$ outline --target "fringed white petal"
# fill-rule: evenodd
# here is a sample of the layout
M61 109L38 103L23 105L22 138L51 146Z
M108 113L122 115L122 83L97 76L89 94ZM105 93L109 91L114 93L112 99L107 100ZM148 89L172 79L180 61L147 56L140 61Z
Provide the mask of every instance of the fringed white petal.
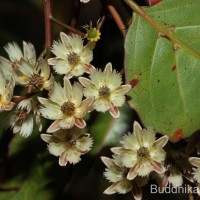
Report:
M54 69L56 73L61 74L67 74L69 71L70 73L71 67L67 61L62 59L56 58L51 58L49 59L48 60L49 65L53 65L53 69Z
M59 58L66 59L66 56L69 52L65 45L61 42L59 40L58 42L56 41L53 42L52 50L51 50L53 54L57 56Z
M96 100L94 103L94 107L97 111L102 112L106 112L108 109L109 111L110 105L109 101L103 99L101 100Z
M33 130L33 116L31 115L29 115L22 124L21 127L21 128L19 132L19 133L21 136L26 138L26 137L30 136Z
M81 155L82 154L75 149L69 149L68 152L67 158L69 162L69 163L74 164L78 163L81 159L80 157Z
M72 75L77 77L83 75L83 74L85 71L85 64L83 63L82 65L81 63L77 65L72 69L71 73Z
M71 83L67 77L64 77L64 88L65 96L69 99L67 100L71 100L73 98L72 93L72 87Z
M36 73L36 70L33 66L23 59L21 59L20 64L18 64L16 65L20 68L19 69L25 76L30 77L35 73Z
M32 43L28 43L24 41L23 40L23 45L24 59L30 63L31 65L35 66L36 62L36 52L34 47Z
M51 154L55 156L60 156L65 150L65 149L62 144L58 143L50 142L48 145L48 149L50 153Z
M73 86L72 93L72 95L71 102L75 104L76 107L80 106L81 102L82 102L83 94L83 88L79 83L75 82Z
M44 77L44 80L48 80L50 76L50 69L48 64L46 60L45 59L41 59L38 61L39 69L41 70L40 75L42 77Z
M8 43L4 48L7 53L9 57L12 62L19 61L20 61L21 58L23 58L23 55L21 50L17 43L13 42L14 43Z
M55 82L54 83L53 88L50 90L49 95L50 100L51 100L57 104L61 106L62 104L68 100L66 96L65 91L61 86L59 83Z
M73 127L75 123L75 118L73 117L67 117L67 118L60 120L60 121L59 125L61 129L69 129Z

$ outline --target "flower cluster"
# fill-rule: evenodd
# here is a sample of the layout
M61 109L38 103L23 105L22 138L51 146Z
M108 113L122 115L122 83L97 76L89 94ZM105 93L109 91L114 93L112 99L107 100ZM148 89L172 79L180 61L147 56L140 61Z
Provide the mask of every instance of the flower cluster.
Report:
M93 56L93 45L100 37L100 33L97 28L93 28L92 25L85 27L87 33L85 38L88 38L88 43L84 45L84 39L77 34L67 35L61 31L60 36L60 40L54 41L51 50L54 56L46 59L41 56L37 59L35 48L31 43L23 42L23 52L16 43L8 43L5 47L9 59L0 56L0 111L7 111L11 110L11 114L6 123L6 127L10 127L13 131L13 133L17 133L24 137L30 136L33 131L34 123L38 126L40 132L42 129L41 116L49 120L53 121L46 131L48 134L42 134L41 138L48 143L48 149L51 154L59 157L59 164L64 167L68 162L74 164L80 161L80 156L88 152L91 148L93 142L89 134L82 133L82 129L86 127L85 115L94 110L101 112L109 111L112 116L116 118L120 117L119 109L125 102L125 94L131 89L130 85L122 85L122 79L119 73L112 69L111 63L108 63L103 71L94 67L91 63ZM22 93L13 96L15 85L23 88ZM54 73L56 72L64 81L55 81ZM90 74L89 79L81 76L85 73ZM94 34L95 30L97 34Z
M104 175L107 180L108 180L113 184L107 188L104 192L104 193L109 195L115 193L124 194L130 191L131 191L135 199L141 199L142 195L141 188L142 187L147 184L148 180L148 179L147 175L146 177L137 176L134 180L128 180L127 177L128 171L129 169L124 166L122 162L122 157L119 155L115 155L117 154L113 155L113 159L107 158L109 157L101 157L101 158L103 162L106 166L107 167L105 172Z
M143 180L142 183L146 183L151 172L155 172L163 175L166 170L164 164L166 154L163 148L166 144L168 140L168 136L163 136L156 140L155 133L152 129L142 129L140 125L135 121L133 127L133 133L129 133L125 135L121 142L123 147L114 147L110 149L114 153L113 160L103 157L102 160L107 167L105 174L106 178L113 183L105 192L106 194L121 193L125 193L133 190L133 194L136 199L141 199L141 193L134 193L134 191L142 191L140 190L132 189L135 187L137 188L143 186L139 180Z
M8 43L5 47L6 52L8 53L9 59L9 60L5 58L0 56L0 68L4 77L6 77L10 80L10 76L14 77L16 85L22 85L20 86L30 87L37 91L42 91L43 89L48 90L50 89L54 81L54 77L52 75L48 64L47 61L42 58L38 58L38 61L36 58L36 54L34 46L30 43L23 42L23 53L21 50L19 46L15 43Z

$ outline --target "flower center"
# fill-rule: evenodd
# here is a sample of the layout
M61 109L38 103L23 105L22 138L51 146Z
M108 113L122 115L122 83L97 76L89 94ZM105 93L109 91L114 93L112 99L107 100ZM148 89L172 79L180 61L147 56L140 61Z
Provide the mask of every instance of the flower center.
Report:
M44 82L42 77L38 74L34 74L30 77L29 84L29 85L34 86L32 87L36 87L35 88L40 90L42 87Z
M128 168L124 167L123 167L120 169L122 170L121 173L122 177L125 178L126 178L129 171Z
M149 156L149 152L147 148L145 147L141 147L141 148L137 150L137 156L143 159L147 158Z
M76 142L76 140L75 139L71 139L68 143L68 144L70 147L75 146Z
M102 98L106 99L109 98L110 94L110 90L107 86L104 86L100 87L99 93L99 97Z
M69 147L71 147L75 146L79 138L80 138L79 135L76 134L76 132L73 132L73 134L67 134L65 140L65 141Z
M87 32L89 38L95 38L96 37L98 33L96 28L92 28L92 26Z
M69 54L68 53L67 58L68 60L71 65L75 65L79 63L80 59L80 56L76 53L73 52Z
M28 111L25 109L17 109L14 111L14 115L15 114L17 118L16 119L16 124L17 122L20 126L21 125L27 116L28 115Z
M75 107L73 103L69 101L62 104L64 105L61 106L61 110L63 113L64 114L68 116L72 116L73 115L75 111Z

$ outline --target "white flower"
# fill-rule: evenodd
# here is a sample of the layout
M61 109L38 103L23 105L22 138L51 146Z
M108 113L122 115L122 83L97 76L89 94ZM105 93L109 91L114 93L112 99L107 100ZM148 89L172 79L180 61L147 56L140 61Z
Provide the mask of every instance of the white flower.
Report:
M23 53L21 50L19 46L15 43L8 43L5 47L5 49L9 57L11 62L16 63L20 61L22 59L20 58L24 58L27 61L32 65L35 65L36 61L36 54L34 46L30 43L25 43L27 42L23 41Z
M173 173L175 174L171 173L168 177L169 184L170 182L173 186L174 187L178 187L182 185L183 184L183 180L182 173L178 172L180 173Z
M87 3L91 0L81 0L79 1L83 3Z
M130 170L123 165L121 156L114 154L112 159L105 157L101 157L101 159L103 162L107 167L104 173L104 175L106 178L108 180L113 184L107 188L104 192L104 193L109 195L112 194L117 193L124 194L130 191L131 191L133 196L135 200L141 200L142 198L142 194L141 187L145 186L146 185L148 181L148 177L142 177L138 176L133 180L129 180L127 179L127 175L129 171Z
M62 166L66 166L67 162L74 164L78 163L81 159L80 156L86 153L91 149L93 142L92 140L87 133L82 133L82 131L76 127L71 128L73 129L61 130L58 131L53 133L53 135L45 134L41 134L41 138L46 142L48 143L48 148L50 153L55 156L59 156L59 165Z
M167 152L165 159L164 165L166 169L165 173L163 174L152 173L153 177L155 177L155 178L159 184L160 187L164 189L168 184L172 184L173 187L180 187L183 183L183 177L188 178L186 179L192 182L193 182L192 178L191 169L192 169L190 164L188 160L188 154L182 149L178 149L169 144L165 147L165 151Z
M169 156L170 153L172 153L168 151L167 150L168 154L165 160L165 165L164 165L166 169L166 171L162 179L161 183L163 187L166 187L168 183L172 184L174 188L175 187L178 187L182 185L183 183L183 178L180 168L177 164L179 163L171 157L171 160ZM177 159L182 159L183 161L183 158L181 157L177 157ZM173 156L175 157L174 154Z
M10 76L10 80L6 80L1 70L0 71L0 112L4 111L8 111L12 109L14 105L14 104L11 100L13 96L13 92L15 84L15 82L12 76Z
M5 47L5 49L8 55L10 60L0 56L0 67L3 72L4 76L9 78L11 75L14 76L17 85L18 84L22 85L24 84L24 80L26 80L26 76L25 76L19 71L19 67L15 64L19 64L21 60L22 59L23 59L30 64L30 65L35 66L36 62L36 54L34 46L30 43L27 43L23 41L23 53L19 46L15 43L8 43Z
M189 157L189 162L194 166L197 168L194 168L194 178L199 184L200 182L200 158L196 157L191 157L190 159Z
M49 65L48 65L47 61L43 59L39 59L36 64L35 66L34 66L30 64L26 60L22 59L21 59L19 63L15 64L18 66L19 70L23 75L25 77L23 83L23 85L30 86L34 89L32 90L40 91L44 90L42 89L50 90L53 85L54 81L54 78L50 71Z
M101 159L103 162L107 167L105 172L104 175L109 181L113 183L113 184L104 191L105 194L110 194L119 193L123 194L128 192L132 190L133 186L131 181L126 178L128 171L128 169L122 165L121 158L120 156L114 155L112 159L105 157L101 157Z
M19 102L19 103L10 118L8 124L13 129L13 133L18 133L23 137L29 137L33 130L33 122L34 122L32 110L32 100L30 99L26 99Z
M54 86L50 92L49 97L49 99L41 98L43 97L38 97L39 102L44 106L40 110L42 116L46 118L51 120L55 120L52 124L48 129L47 132L50 133L54 132L60 129L68 129L73 128L74 124L80 128L84 128L86 125L85 121L83 119L87 112L87 107L89 104L91 100L87 99L82 101L83 95L83 89L81 85L79 83L75 82L73 86L71 84L67 77L65 77L64 80L64 87L62 88L60 84L55 82Z
M79 80L84 87L85 87L84 92L84 94L86 98L90 97L94 97L95 101L94 102L94 109L95 109L100 112L104 112L108 110L109 110L110 114L115 118L118 118L120 114L119 111L118 107L120 107L124 104L125 100L125 94L131 89L131 85L121 85L122 81L120 74L115 71L116 70L112 71L112 64L108 63L105 68L103 72L100 70L96 70L91 73L90 78L91 80L88 79L83 77L79 77Z
M122 161L125 167L130 168L127 178L130 180L134 179L137 175L141 176L145 176L149 175L150 172L155 171L158 173L164 173L165 169L162 163L164 162L165 158L165 152L162 148L164 147L168 140L168 136L164 136L157 140L156 140L154 131L150 129L146 130L147 129L142 129L140 125L136 122L134 122L134 127L133 125L134 132L124 136L123 140L121 141L123 145L123 147L116 147L111 149L114 153L119 154L121 154L122 158Z
M172 184L173 187L180 187L183 183L183 177L181 172L177 171L172 172L172 170L168 169L167 170L164 174L161 174L153 173L153 178L155 178L161 188L164 189L168 184Z
M6 125L7 128L10 127L13 129L13 133L17 133L21 135L22 137L26 137L30 136L33 131L34 121L35 120L37 126L38 126L40 132L42 128L42 124L40 118L40 114L38 108L38 102L32 99L25 99L21 101L20 101L17 106L15 110L12 112L10 117Z
M49 59L48 62L51 66L52 64L54 69L58 74L64 74L69 78L73 77L74 76L79 76L83 74L85 72L89 73L93 70L93 66L89 64L92 61L93 57L93 53L89 47L90 46L85 46L84 47L82 38L80 36L76 35L69 36L62 32L60 34L61 41L54 41L52 49L53 54L57 56Z

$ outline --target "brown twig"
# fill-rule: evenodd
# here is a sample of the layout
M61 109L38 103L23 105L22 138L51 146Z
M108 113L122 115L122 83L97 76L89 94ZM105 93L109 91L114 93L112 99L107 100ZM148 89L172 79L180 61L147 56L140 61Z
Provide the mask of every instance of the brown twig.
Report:
M51 37L51 14L52 16L51 11L51 0L46 0L44 1L44 5L45 21L45 45L46 49L50 49L49 48L51 45L52 38ZM47 55L48 56L49 56L48 52Z
M60 21L52 16L51 15L51 20L57 24L72 32L84 37L85 35L86 34L82 32L68 25L67 25L64 23Z
M121 18L118 12L115 8L111 3L112 2L108 1L102 0L102 1L106 6L108 10L112 16L115 21L116 24L121 32L123 36L124 38L126 34L126 27Z
M114 7L113 5L108 5L107 7L109 11L113 17L113 18L115 21L123 36L124 38L126 34L126 28L120 16L117 11Z

